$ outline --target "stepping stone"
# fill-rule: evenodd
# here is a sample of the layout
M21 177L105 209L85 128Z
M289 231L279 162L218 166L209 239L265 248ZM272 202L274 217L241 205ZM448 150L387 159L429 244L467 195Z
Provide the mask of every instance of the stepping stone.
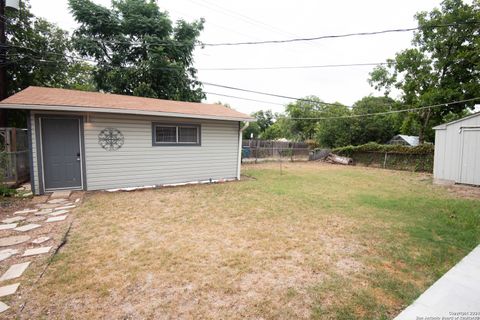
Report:
M12 223L10 224L0 224L0 230L4 230L16 228L17 224L18 223Z
M70 205L68 206L64 206L55 208L56 211L59 210L71 209L77 207L74 205Z
M46 215L47 214L53 212L53 209L42 209L42 210L35 213L36 216Z
M3 249L5 250L0 250L0 261L2 261L9 258L10 257L16 254L18 254L18 250L14 249Z
M60 211L55 211L49 214L51 216L56 216L65 214L69 212L68 210L58 210Z
M27 222L39 222L45 220L45 217L43 216L37 216L27 219Z
M10 307L4 303L0 301L0 313L1 313L9 309Z
M2 238L0 238L0 247L10 246L22 243L27 241L30 240L30 237L25 235L23 236L14 236Z
M2 297L13 294L16 292L20 284L21 283L17 283L9 285L0 287L0 297Z
M27 218L20 216L16 216L18 217L13 217L6 219L2 220L3 223L8 224L17 222L25 220Z
M59 191L55 191L51 194L50 199L68 199L70 197L71 191L67 190L61 190Z
M26 209L22 210L14 212L15 215L19 214L19 215L31 213L34 213L38 211L38 209Z
M59 198L61 199L55 199L47 201L49 203L54 204L58 204L63 203L68 201L67 199L63 199Z
M23 257L37 255L41 254L48 253L52 247L50 246L46 247L42 247L31 249L27 249L22 256Z
M36 206L41 209L53 209L57 207L59 205L57 204L45 204L41 203L43 204L37 204Z
M14 279L20 277L28 267L29 266L31 262L26 262L24 263L15 264L11 266L10 266L8 270L0 277L0 281L4 281Z
M14 230L24 232L28 231L41 227L41 225L35 224L28 224L23 226L15 228Z
M45 242L51 239L51 237L46 236L42 236L37 238L32 241L33 244L40 244Z
M68 216L66 215L62 215L64 216L56 216L48 218L46 222L48 223L52 222L56 222L66 220L64 219Z

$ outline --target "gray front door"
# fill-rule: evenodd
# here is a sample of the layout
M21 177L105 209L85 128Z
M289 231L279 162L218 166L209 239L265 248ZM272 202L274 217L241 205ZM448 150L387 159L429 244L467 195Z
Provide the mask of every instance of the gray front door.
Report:
M82 188L81 173L81 158L79 136L79 120L70 118L41 118L42 144L43 166L43 174L45 189L78 188Z

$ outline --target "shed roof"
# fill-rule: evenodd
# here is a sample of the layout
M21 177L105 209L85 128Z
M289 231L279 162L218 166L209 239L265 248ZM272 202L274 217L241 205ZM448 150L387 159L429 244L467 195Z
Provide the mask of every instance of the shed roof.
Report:
M480 116L480 112L476 112L470 115L457 120L456 120L446 123L433 127L434 130L441 130L446 129L446 127L452 124L457 123L463 121L467 119L473 118L479 116Z
M240 121L253 121L254 119L248 115L226 107L219 104L210 104L157 99L105 93L31 86L7 98L0 102L0 108L6 108L40 110L72 111L137 114L177 117L225 120Z
M418 136L414 136L404 135L398 134L400 135L396 135L390 140L393 140L398 137L399 137L409 144L411 146L418 146L419 144L419 138Z

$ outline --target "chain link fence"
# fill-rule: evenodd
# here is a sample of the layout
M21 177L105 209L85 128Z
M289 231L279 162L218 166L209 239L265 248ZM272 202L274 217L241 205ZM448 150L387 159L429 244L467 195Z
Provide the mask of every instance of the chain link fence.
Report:
M389 169L410 171L419 172L433 172L433 154L418 154L379 152L356 152L351 155L355 164Z
M244 140L242 146L242 162L247 163L255 162L254 163L269 161L309 161L309 148L307 144L302 142L275 141L269 140L252 140Z

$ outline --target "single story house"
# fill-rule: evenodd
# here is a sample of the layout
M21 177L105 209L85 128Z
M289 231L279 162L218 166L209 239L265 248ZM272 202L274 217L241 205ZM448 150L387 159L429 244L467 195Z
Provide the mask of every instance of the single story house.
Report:
M458 183L476 185L480 185L480 111L461 119L434 127L435 133L434 175L435 181L441 183Z
M419 138L418 136L414 136L404 135L398 134L400 135L396 135L387 143L390 144L396 144L410 146L414 147L419 145Z
M62 189L83 190L98 190L209 181L240 179L242 123L253 121L252 117L221 105L174 101L103 93L40 87L30 87L0 102L0 108L28 110L29 143L32 191L36 194Z

